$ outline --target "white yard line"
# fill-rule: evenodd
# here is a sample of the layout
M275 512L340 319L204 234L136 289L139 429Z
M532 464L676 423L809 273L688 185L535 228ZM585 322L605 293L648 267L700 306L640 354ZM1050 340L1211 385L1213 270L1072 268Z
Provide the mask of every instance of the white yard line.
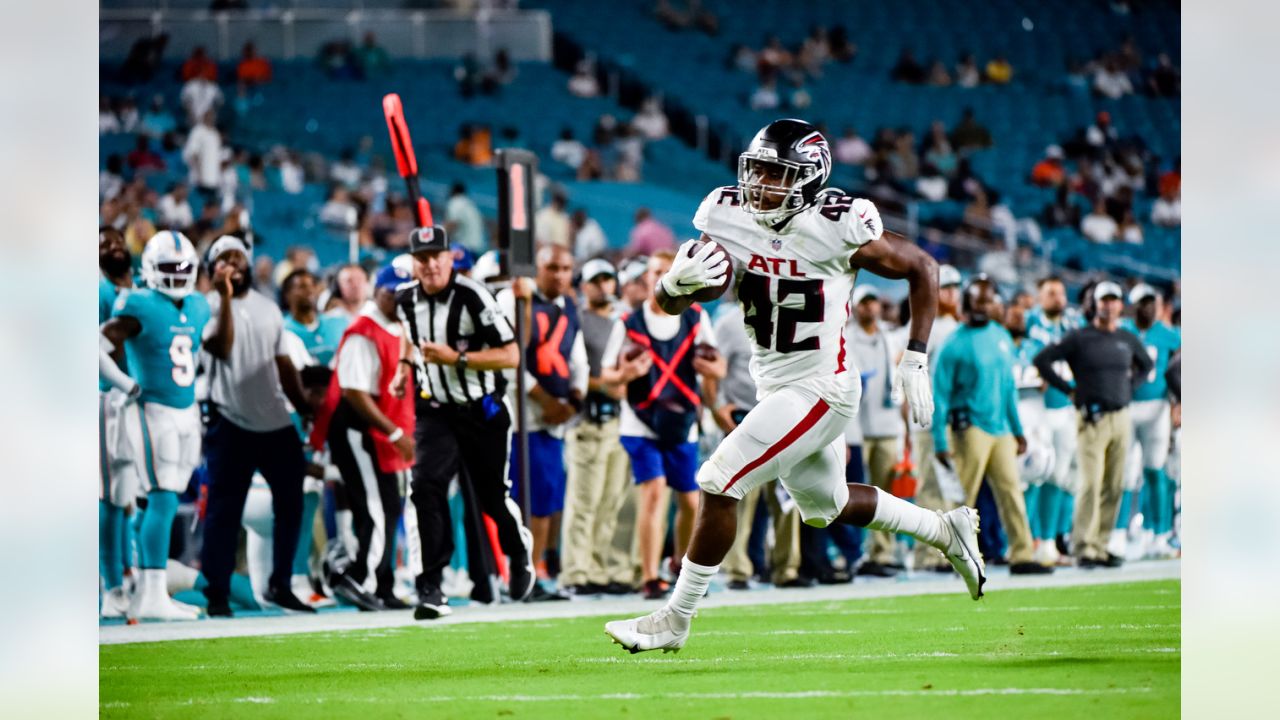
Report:
M475 605L457 608L451 617L428 622L415 622L410 611L370 613L343 612L287 616L102 626L99 631L99 643L108 644L280 635L357 630L381 630L391 635L406 627L467 632L460 624L556 619L606 615L623 617L648 613L660 606L655 602L630 598L492 606ZM800 589L713 592L699 605L702 609L788 603L809 603L933 594L963 593L963 584L959 578L928 574L907 579L870 581L860 578L852 584ZM1050 576L1010 576L1004 569L993 569L985 590L995 603L1001 589L1043 589L1181 578L1180 560L1133 563L1118 569L1063 569ZM346 643L382 633L367 633L355 636L343 635ZM1140 609L1165 609L1165 605L1149 605Z

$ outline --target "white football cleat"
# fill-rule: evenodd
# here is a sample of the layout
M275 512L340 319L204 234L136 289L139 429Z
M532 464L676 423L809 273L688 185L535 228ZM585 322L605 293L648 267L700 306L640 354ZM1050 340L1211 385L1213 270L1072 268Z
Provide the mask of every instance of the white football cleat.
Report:
M126 617L130 603L130 599L123 585L103 593L100 617L104 619L114 619Z
M166 591L165 570L145 570L141 572L137 588L129 607L128 616L130 622L143 621L168 621L193 620L198 617L175 604Z
M977 600L983 596L983 586L986 581L984 561L978 548L977 536L980 519L976 510L968 507L960 507L941 515L943 520L951 531L951 540L943 554L964 580L972 599Z
M605 626L606 634L633 654L644 651L660 649L664 652L678 652L683 646L689 634L690 619L665 606L651 614L637 618L608 622Z
M169 600L171 604L181 611L189 615L191 619L198 619L204 610L197 606L181 602L170 596Z

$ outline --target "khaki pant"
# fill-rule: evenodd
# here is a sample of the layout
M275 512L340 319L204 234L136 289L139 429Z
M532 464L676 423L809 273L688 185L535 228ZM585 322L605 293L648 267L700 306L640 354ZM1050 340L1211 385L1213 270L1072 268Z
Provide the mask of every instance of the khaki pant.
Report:
M865 463L868 483L886 492L891 492L892 468L901 458L902 450L901 439L896 437L883 437L881 438L865 438L862 445L863 459ZM895 563L895 534L887 531L873 531L867 530L866 535L868 561L884 565Z
M1009 542L1009 560L1011 564L1031 562L1033 557L1033 545L1027 517L1024 496L1020 485L1016 440L1012 435L992 436L974 425L960 434L952 433L957 475L966 495L966 505L974 506L984 477L988 479L994 494L1000 519Z
M739 503L737 531L733 545L721 566L731 581L751 579L753 567L747 552L747 547L758 502L763 498L767 505L774 530L774 544L770 553L771 581L774 585L779 585L797 578L801 558L799 537L800 517L798 508L794 506L784 514L779 501L775 481L758 487L747 494Z
M919 483L915 500L916 504L923 508L945 512L953 509L953 505L943 497L934 468L935 447L933 437L930 431L918 431L912 435L912 459ZM937 550L925 543L917 542L914 546L914 568L919 569L941 567L949 567L949 564Z
M1078 558L1106 559L1107 545L1117 517L1122 493L1127 450L1131 442L1132 427L1128 408L1102 415L1096 423L1088 424L1080 414L1078 429L1078 460L1081 487L1077 495L1071 542L1072 553Z
M619 422L615 419L602 425L586 422L579 425L568 437L568 452L570 459L567 475L566 499L562 523L561 559L562 567L560 582L565 585L618 582L632 584L634 575L633 563L629 553L613 542L620 509L632 491L628 456L619 441Z

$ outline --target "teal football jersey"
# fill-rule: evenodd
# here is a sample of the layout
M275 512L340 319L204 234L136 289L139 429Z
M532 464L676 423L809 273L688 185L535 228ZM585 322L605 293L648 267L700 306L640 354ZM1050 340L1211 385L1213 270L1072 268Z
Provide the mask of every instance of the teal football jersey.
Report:
M1120 323L1121 327L1131 332L1139 338L1154 364L1154 368L1135 391L1134 401L1166 399L1168 390L1165 374L1172 354L1180 348L1181 341L1180 334L1166 324L1157 321L1145 331L1140 331L1132 318L1123 318Z
M299 322L290 315L284 315L284 329L294 333L302 340L309 354L321 365L329 366L336 352L342 336L349 324L349 319L344 317L323 315L318 316L314 327L308 327Z
M1043 348L1060 341L1067 333L1085 325L1083 316L1073 308L1067 308L1056 321L1049 321L1040 308L1036 307L1026 314L1027 338L1035 341ZM1070 398L1059 390L1049 386L1045 392L1045 405L1049 410L1072 406ZM1055 363L1054 370L1068 382L1074 382L1073 374L1066 360Z
M128 365L141 388L140 399L145 402L155 402L177 408L186 408L194 404L197 354L200 348L203 330L210 318L210 308L205 298L197 293L189 294L180 305L161 293L147 287L117 298L112 317L126 316L135 318L141 325L140 334L125 341L125 351Z
M1044 347L1041 343L1034 339L1025 336L1021 341L1015 344L1013 352L1013 369L1019 400L1040 397L1043 381L1038 370L1033 363L1035 357Z

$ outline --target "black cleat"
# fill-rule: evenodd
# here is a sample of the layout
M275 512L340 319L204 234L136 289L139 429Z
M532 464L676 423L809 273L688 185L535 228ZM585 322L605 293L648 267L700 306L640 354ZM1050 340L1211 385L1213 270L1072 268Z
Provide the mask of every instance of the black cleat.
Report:
M229 603L226 599L209 599L207 605L206 612L209 617L217 617L230 618L234 615Z
M626 583L614 581L604 586L603 593L609 595L622 595L631 594L636 592L636 588Z
M855 575L864 576L883 577L887 578L896 576L897 572L894 568L888 565L874 562L865 562L858 567Z
M540 582L536 582L532 592L528 600L530 602L565 601L572 599L569 595L558 590L554 591L547 590L545 586Z
M430 588L425 591L419 591L419 601L414 610L414 620L420 620L437 619L451 614L451 610L444 595L439 588Z
M385 609L381 602L347 574L343 573L332 578L330 582L334 595L338 598L362 611L380 611Z
M384 594L379 594L375 596L378 601L382 605L384 610L406 610L413 607L401 600L392 593L388 592Z
M812 587L816 584L813 579L805 577L796 577L776 585L776 587L783 588L808 588Z
M269 586L264 593L263 599L287 611L310 614L316 613L316 609L298 599L289 588L277 588Z
M1054 568L1033 562L1021 562L1010 565L1010 575L1029 575L1052 574Z
M736 579L729 582L727 586L729 590L741 591L750 589L750 583L746 580Z

